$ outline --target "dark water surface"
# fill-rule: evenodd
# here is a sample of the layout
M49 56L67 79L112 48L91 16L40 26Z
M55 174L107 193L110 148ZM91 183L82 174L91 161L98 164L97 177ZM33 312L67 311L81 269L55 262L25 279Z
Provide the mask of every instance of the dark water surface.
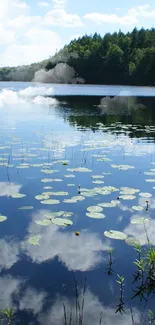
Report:
M102 324L113 325L148 324L148 309L154 310L154 295L153 291L141 301L139 296L132 300L138 281L132 284L136 270L137 253L134 247L127 244L125 238L132 237L145 250L147 246L147 234L151 245L155 245L155 105L154 88L132 88L92 86L88 87L75 86L76 91L70 86L56 86L21 83L0 83L0 90L0 211L0 271L0 309L12 308L16 309L14 324L78 325L95 325ZM117 275L124 276L123 315L116 311L120 296L120 288ZM103 232L110 230L122 231L124 235L124 240L108 238ZM56 223L61 222L62 226L55 223L53 212L61 212ZM147 218L145 223L140 221L132 224L131 219ZM112 203L111 206L100 209L99 203ZM102 97L119 95L122 97ZM76 304L76 293L79 297ZM74 235L79 232L79 236Z

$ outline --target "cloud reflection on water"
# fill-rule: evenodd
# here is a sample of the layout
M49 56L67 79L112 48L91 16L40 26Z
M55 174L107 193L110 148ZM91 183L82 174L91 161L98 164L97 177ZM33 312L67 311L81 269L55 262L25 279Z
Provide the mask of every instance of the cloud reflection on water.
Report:
M105 241L103 242L99 235L85 230L82 230L79 237L75 236L74 232L61 231L61 227L51 224L50 226L44 227L35 224L34 221L41 218L51 212L49 211L40 210L38 213L33 215L32 222L29 227L29 236L33 236L39 233L42 237L40 240L40 246L31 246L26 240L22 245L27 255L31 257L32 261L37 263L41 263L45 261L54 259L57 256L62 263L64 263L69 270L76 270L85 271L94 268L102 262L104 261L103 253L109 249L109 245Z

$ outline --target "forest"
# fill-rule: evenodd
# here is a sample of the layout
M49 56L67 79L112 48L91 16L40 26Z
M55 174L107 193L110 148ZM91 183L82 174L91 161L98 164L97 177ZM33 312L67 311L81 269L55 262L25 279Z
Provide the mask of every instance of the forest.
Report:
M77 78L87 84L110 84L155 86L155 29L146 29L142 28L138 31L135 27L132 32L124 33L120 31L112 34L108 33L103 36L96 33L90 36L86 35L73 40L67 45L52 57L45 61L27 66L14 68L4 68L0 69L0 80L18 80L31 81L34 75L39 68L44 69L48 71L55 68L57 64L64 63L74 68ZM15 73L18 71L22 73Z

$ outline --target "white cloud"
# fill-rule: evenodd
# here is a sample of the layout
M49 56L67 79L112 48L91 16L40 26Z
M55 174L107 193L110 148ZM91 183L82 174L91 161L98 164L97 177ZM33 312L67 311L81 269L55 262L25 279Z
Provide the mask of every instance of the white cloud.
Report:
M76 237L74 233L67 232L62 232L59 227L53 224L50 225L52 226L44 227L36 225L34 221L50 216L50 211L45 210L41 210L33 216L32 222L29 228L29 232L30 236L32 236L39 232L42 237L40 241L40 246L35 246L29 245L26 240L23 244L23 248L28 256L30 256L34 262L39 263L50 260L54 259L56 256L65 264L68 269L75 270L85 271L91 269L95 267L100 263L104 261L104 259L101 252L105 251L109 249L109 245L100 238L98 234L89 232L83 230L80 234L80 238ZM77 250L78 254L74 254ZM85 249L82 248L85 247Z
M47 295L47 294L43 292L39 292L36 290L32 288L28 288L24 293L24 294L22 298L20 298L19 305L19 309L21 310L25 310L32 311L34 315L35 314L39 313L42 309L44 300Z
M67 2L67 0L52 0L53 4L54 4L54 8L57 9L59 8L60 9L64 8L66 6Z
M4 182L0 182L0 197L3 196L9 196L14 193L19 193L20 190L22 186L18 184L14 183ZM2 105L2 97L3 97L3 103L6 104L5 96L2 95L4 95L4 92L0 94L2 96L1 98L0 99L0 108ZM9 95L10 95L11 94L6 94ZM7 96L9 97L11 96Z
M132 236L139 239L140 240L142 244L147 244L147 239L146 232L145 228L143 224L142 225L134 224L129 224L124 230L124 231L127 235ZM147 230L147 234L150 241L154 246L155 244L155 220L151 220L150 223L146 224L145 225ZM137 214L139 215L133 215L132 217L134 218L144 216Z
M38 3L39 7L48 7L49 5L50 4L46 2L42 2L42 1Z
M14 264L18 261L19 257L19 245L17 243L13 242L8 242L4 240L0 240L0 257L1 255L0 264L0 272L3 269L7 269L11 268L13 264Z
M8 26L14 28L18 28L22 29L21 28L31 24L33 25L39 23L41 21L41 17L39 16L27 16L21 15L17 17L8 21Z
M7 29L4 28L2 24L0 24L0 45L2 44L13 43L15 40L15 32L11 30Z
M106 307L100 302L98 297L93 294L90 290L86 290L84 298L84 316L82 324L85 325L90 325L99 324L100 315L103 313L103 321L102 323L110 325L131 325L132 320L131 319L131 313L130 309L126 308L126 310L122 315L119 313L116 314L114 308ZM64 320L64 312L62 304L62 300L66 308L66 312L69 317L72 310L72 324L78 323L76 321L76 304L73 298L69 299L66 297L57 297L57 299L51 308L46 313L39 316L39 323L43 325L45 324L48 325L52 324L57 325L63 324ZM134 320L136 324L139 324L140 318L140 314L138 310L134 309L133 314ZM82 292L81 293L78 300L81 306L83 298Z
M110 23L122 25L135 25L140 21L137 19L141 17L146 18L154 18L155 16L155 10L151 8L151 6L147 4L146 5L140 6L138 6L134 8L129 9L126 15L119 16L115 14L109 14L96 12L88 13L83 17L88 20L89 20L94 23L99 24Z
M59 35L55 32L46 29L46 30L34 28L32 28L26 33L27 43L25 44L15 44L8 46L5 52L4 51L2 55L0 55L0 60L1 66L14 66L26 64L30 64L34 62L38 62L45 59L54 54L55 54L56 50L61 48L61 41Z
M28 4L24 1L17 0L19 1L13 1L12 3L13 7L17 7L23 9L25 9L30 8Z
M83 22L81 20L80 16L79 16L75 14L69 14L63 9L53 9L46 14L44 18L44 24L51 25L66 27L72 27L72 28L76 27L80 27L84 26Z
M93 13L89 13L84 16L84 18L92 22L100 25L106 23L114 24L131 25L135 25L138 21L136 16L130 15L122 16L118 16L115 14L104 14L100 13L94 12Z
M138 6L134 8L129 9L128 14L131 15L135 16L139 17L138 16L146 18L155 18L155 9L152 9L150 5L148 4L144 4L146 5Z
M22 282L21 280L13 278L12 276L2 276L4 277L0 277L0 303L1 309L5 309L8 308L9 305L10 309L13 305L13 294L18 294L19 292L20 286Z

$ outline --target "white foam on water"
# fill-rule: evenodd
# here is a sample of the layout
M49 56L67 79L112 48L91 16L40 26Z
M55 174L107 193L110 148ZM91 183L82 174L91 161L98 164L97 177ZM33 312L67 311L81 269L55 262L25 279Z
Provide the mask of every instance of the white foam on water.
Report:
M51 87L46 87L40 86L42 87L35 87L31 86L29 87L24 89L16 92L10 89L4 88L0 93L0 108L4 107L5 106L9 106L22 105L30 103L37 105L41 105L52 106L57 104L58 102L55 98L47 97L45 96L52 96L55 90Z

